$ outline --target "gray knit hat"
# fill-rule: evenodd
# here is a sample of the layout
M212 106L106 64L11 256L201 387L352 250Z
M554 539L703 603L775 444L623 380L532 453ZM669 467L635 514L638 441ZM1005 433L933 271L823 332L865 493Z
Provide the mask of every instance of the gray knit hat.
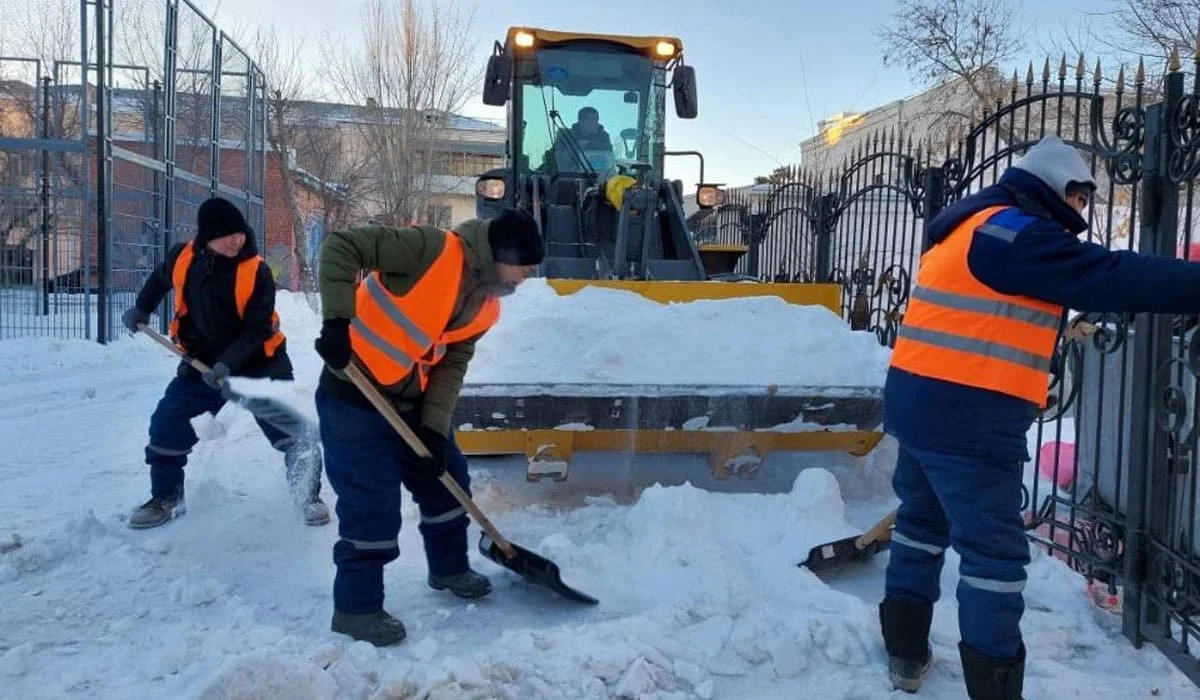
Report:
M1011 165L1037 177L1061 197L1065 198L1068 185L1077 184L1089 186L1093 190L1097 189L1097 184L1086 162L1076 149L1063 142L1059 136L1047 135L1040 142L1029 149L1023 157Z

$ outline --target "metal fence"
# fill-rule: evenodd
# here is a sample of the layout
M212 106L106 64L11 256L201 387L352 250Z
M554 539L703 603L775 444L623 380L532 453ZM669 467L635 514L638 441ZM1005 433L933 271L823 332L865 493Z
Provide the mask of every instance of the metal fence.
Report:
M1101 186L1089 209L1088 240L1110 248L1193 259L1194 225L1200 213L1195 197L1200 169L1200 56L1186 75L1176 56L1152 104L1142 70L1104 77L1099 66L1088 76L1081 61L1071 79L1064 60L1055 79L1047 65L1036 82L1033 69L971 127L953 139L914 143L906 134L879 134L863 142L844 166L817 174L793 168L778 181L736 191L698 227L697 238L751 246L737 271L760 279L838 282L843 286L843 312L853 328L875 333L882 344L893 345L917 271L925 222L951 203L994 183L1015 158L1046 134L1056 133L1087 155ZM1025 478L1025 520L1030 539L1083 574L1099 600L1118 603L1125 634L1136 646L1150 640L1200 685L1200 556L1197 475L1200 471L1200 403L1196 402L1200 360L1197 316L1071 313L1058 346L1049 407L1042 412L1030 440L1034 458Z
M6 0L0 8L0 25L6 28L5 50L16 55L0 57L0 339L41 335L108 340L151 269L161 262L169 245L193 236L196 206L211 195L225 196L244 210L261 246L264 227L265 118L263 74L249 56L187 0Z

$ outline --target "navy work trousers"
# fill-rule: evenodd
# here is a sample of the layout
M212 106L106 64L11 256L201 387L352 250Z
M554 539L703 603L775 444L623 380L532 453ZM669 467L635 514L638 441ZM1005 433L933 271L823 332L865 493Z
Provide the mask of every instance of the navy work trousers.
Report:
M1019 623L1024 611L1023 591L1026 580L1025 566L1030 562L1029 544L1022 527L1021 508L1022 462L1010 459L988 460L916 449L902 443L893 479L894 490L901 500L886 575L886 596L921 603L935 603L941 595L939 582L946 547L952 545L961 557L957 593L960 634L965 643L982 653L1001 658L1015 658L1021 644Z
M467 536L469 520L465 510L435 476L423 469L399 434L375 408L347 403L318 388L316 398L327 477L338 497L336 507L339 524L339 539L332 550L336 570L333 593L335 610L357 615L382 610L384 596L383 567L399 557L398 535L401 527L401 485L409 491L420 512L420 525L429 573L440 576L462 573L468 569ZM447 447L447 472L470 494L470 482L466 460L450 435Z

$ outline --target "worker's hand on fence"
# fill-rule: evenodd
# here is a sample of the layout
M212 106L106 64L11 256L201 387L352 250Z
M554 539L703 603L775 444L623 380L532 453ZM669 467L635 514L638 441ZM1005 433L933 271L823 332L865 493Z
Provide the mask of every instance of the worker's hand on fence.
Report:
M225 363L219 362L202 374L202 378L207 385L213 389L220 390L225 380L229 377L231 370Z
M436 478L441 476L447 469L447 438L435 430L423 425L417 425L414 431L432 455L422 459L422 468L429 474Z
M128 309L122 316L122 323L130 332L135 334L139 331L138 324L145 324L149 322L149 315L144 313L135 306Z
M350 362L352 354L349 330L350 318L330 318L323 322L320 336L316 340L314 344L316 351L330 368L336 370L343 370Z

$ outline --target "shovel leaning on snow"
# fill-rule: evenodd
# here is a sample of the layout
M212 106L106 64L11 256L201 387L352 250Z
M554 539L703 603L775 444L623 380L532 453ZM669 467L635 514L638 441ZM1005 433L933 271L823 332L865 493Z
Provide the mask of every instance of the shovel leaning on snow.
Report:
M228 383L223 381L221 385L222 396L227 400L237 403L257 417L274 426L289 436L296 437L314 431L313 427L305 417L284 404L268 398L244 396L232 390ZM210 367L188 355L168 339L152 329L144 323L138 323L139 330L180 357L198 371L202 373L209 371Z
M895 522L897 511L893 510L877 523L861 535L841 539L813 547L807 559L799 565L815 572L825 571L843 563L864 560L884 549L890 544L890 531Z
M479 550L484 556L535 584L545 587L570 600L595 605L598 600L567 585L562 580L558 566L552 561L508 541L503 536L449 473L442 473L439 479L484 531L479 542ZM344 370L351 380L420 458L430 457L431 453L404 421L391 404L374 386L359 367L352 361Z

